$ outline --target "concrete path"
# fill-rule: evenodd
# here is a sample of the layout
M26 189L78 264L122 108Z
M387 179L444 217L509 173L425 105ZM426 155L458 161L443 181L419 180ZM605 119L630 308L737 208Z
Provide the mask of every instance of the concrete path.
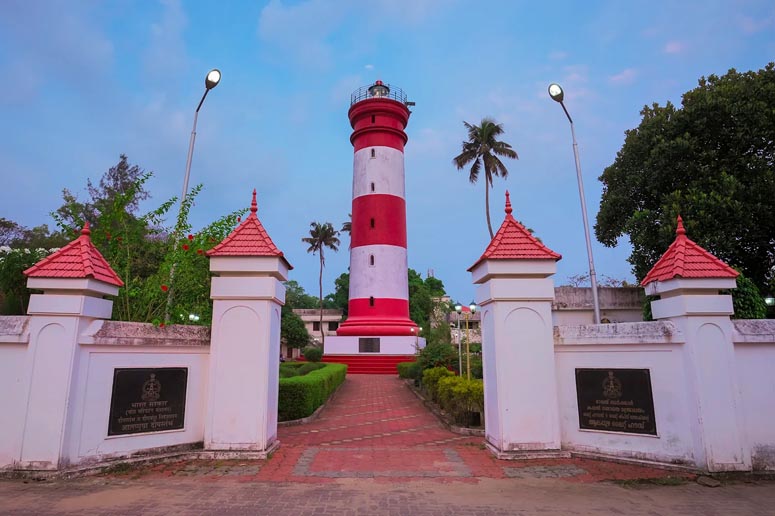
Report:
M281 449L267 461L187 461L119 471L90 478L41 482L0 481L0 514L220 514L269 514L274 515L337 514L433 515L437 514L591 514L654 515L667 514L739 515L775 514L775 482L731 483L715 489L699 486L690 478L679 478L662 470L578 459L513 462L496 460L482 448L482 439L457 435L446 430L399 379L390 376L352 375L317 420L309 424L280 428Z

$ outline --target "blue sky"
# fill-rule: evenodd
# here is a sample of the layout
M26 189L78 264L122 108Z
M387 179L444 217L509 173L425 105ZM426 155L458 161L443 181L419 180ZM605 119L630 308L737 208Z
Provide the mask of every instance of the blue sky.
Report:
M147 210L180 193L193 114L208 70L216 66L224 72L221 84L210 93L200 115L191 182L205 184L191 218L196 228L224 214L249 205L251 189L258 188L260 220L294 267L291 275L313 294L317 289L318 260L301 244L311 221L329 221L339 226L350 212L352 160L347 114L350 92L377 79L402 87L416 104L407 130L406 165L409 265L424 275L432 268L454 298L467 303L474 295L467 269L485 249L489 239L485 222L483 182L472 185L451 163L465 135L462 121L477 122L489 115L505 125L505 139L519 152L520 160L507 162L509 179L497 180L490 199L494 227L503 220L503 192L509 188L515 215L564 258L558 264L557 284L587 268L569 127L562 110L545 92L550 81L564 85L567 106L575 121L591 223L597 213L602 186L596 177L613 161L627 129L638 126L643 104L675 102L704 75L761 68L775 56L775 4L770 1L500 2L445 0L212 2L150 1L50 1L4 0L0 13L0 63L5 77L0 100L0 215L28 226L52 222L48 213L61 205L61 190L66 187L84 196L87 177L96 180L125 153L133 163L153 172ZM626 237L615 250L593 243L598 274L631 280ZM349 261L346 237L339 253L328 255L323 289L328 292Z

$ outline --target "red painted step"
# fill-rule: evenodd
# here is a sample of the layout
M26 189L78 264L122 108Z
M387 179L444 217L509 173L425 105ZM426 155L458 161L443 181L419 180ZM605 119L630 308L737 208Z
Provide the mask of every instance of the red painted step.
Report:
M412 362L417 358L413 355L368 355L364 354L358 355L332 355L324 355L322 361L329 363L343 363L348 365L348 374L374 374L397 375L397 371L396 364L403 362Z

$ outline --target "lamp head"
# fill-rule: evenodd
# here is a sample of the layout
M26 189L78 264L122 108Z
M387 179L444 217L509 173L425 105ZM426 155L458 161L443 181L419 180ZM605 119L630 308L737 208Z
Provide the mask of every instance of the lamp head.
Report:
M462 306L458 304L458 305L455 306L455 311L459 314L460 314L462 310Z
M205 81L205 85L207 90L213 89L219 83L221 78L221 74L220 70L216 69L212 69L207 75Z
M390 89L387 85L384 84L381 80L377 80L374 85L371 86L367 89L371 97L385 97L389 95Z
M550 96L554 101L562 103L564 98L564 92L560 85L556 83L549 84L548 91Z
M476 311L476 305L472 303L469 307L470 310L473 315Z
M765 304L768 306L775 306L775 297L774 297L771 295L764 298Z

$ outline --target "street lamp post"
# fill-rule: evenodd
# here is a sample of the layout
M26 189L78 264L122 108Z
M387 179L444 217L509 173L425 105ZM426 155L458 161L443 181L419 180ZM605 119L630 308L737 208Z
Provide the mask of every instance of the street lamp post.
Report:
M459 363L458 374L462 377L462 355L461 342L460 317L462 310L462 305L456 305L455 310L457 314L457 339L458 347Z
M573 121L568 111L563 102L564 96L564 92L558 84L554 83L549 85L548 90L551 98L561 105L569 121L571 129L578 186L587 251L594 310L594 323L599 325L601 320L596 275L593 258L585 198L582 179L578 149Z
M469 307L470 311L465 313L466 327L466 345L467 379L470 380L471 378L470 363L470 342L469 321L469 317L475 313L476 309L476 305L472 303Z
M177 222L175 232L175 246L177 246L179 240L185 203L187 195L194 147L196 135L196 130L198 114L209 91L217 86L221 78L221 72L217 69L213 69L206 75L205 82L205 91L195 111L189 145L182 192ZM169 288L165 313L165 323L168 323L170 319L170 313L173 297L173 283L176 265L176 262L173 262L170 272Z

